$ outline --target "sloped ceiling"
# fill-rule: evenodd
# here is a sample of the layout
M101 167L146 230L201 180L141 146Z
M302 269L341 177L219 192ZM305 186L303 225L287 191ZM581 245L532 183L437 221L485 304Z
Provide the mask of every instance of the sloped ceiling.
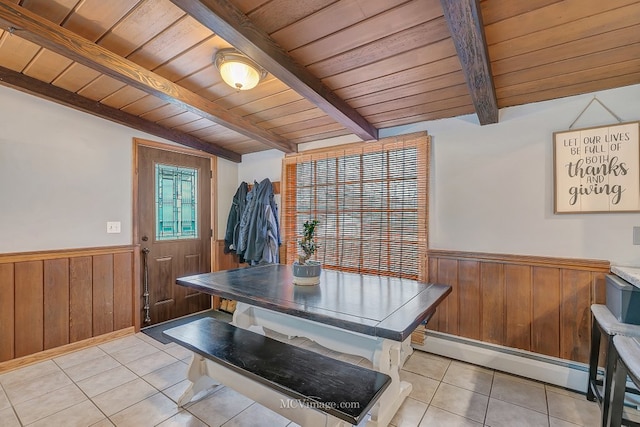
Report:
M294 153L300 143L352 134L364 141L376 140L380 129L423 121L475 113L481 126L499 122L499 108L640 83L640 1L607 0L516 0L230 0L0 0L0 83L234 161L240 161L241 155L273 148ZM223 83L212 61L216 50L233 46L252 58L270 73L255 89L239 92Z

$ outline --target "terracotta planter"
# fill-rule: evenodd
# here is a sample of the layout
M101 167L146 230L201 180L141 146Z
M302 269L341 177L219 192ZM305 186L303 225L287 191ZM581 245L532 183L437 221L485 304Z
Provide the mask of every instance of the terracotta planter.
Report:
M299 264L297 261L293 263L293 283L297 285L316 285L320 283L320 277L322 269L320 263L316 261L309 261L305 264Z

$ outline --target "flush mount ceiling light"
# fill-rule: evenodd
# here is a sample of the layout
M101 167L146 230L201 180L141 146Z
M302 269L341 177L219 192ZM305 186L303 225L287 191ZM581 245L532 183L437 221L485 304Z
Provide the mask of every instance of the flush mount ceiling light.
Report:
M227 49L220 49L215 55L214 62L220 73L223 80L230 86L238 90L248 90L254 88L268 73L252 60L237 50L232 48Z

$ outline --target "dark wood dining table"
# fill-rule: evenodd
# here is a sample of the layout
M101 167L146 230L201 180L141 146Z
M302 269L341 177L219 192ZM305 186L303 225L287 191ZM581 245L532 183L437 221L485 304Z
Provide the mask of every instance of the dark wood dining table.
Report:
M392 377L392 384L373 408L367 426L387 426L411 390L411 384L400 380L399 374L404 361L412 352L410 337L415 328L433 315L437 307L451 291L451 286L428 283L407 279L351 273L325 269L322 273L320 285L304 286L293 284L291 265L269 264L178 278L177 284L238 302L233 318L233 325L265 334L264 328L292 337L305 337L333 351L360 356L371 361L373 368Z

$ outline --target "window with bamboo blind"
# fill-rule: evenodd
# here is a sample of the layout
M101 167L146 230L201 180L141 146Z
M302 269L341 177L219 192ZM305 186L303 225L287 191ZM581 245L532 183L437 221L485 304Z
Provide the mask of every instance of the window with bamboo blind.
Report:
M386 139L373 143L355 144L288 156L283 160L282 217L283 243L286 247L286 260L290 263L297 259L298 245L305 221L315 219L320 221L316 234L319 248L315 258L323 263L323 268L424 280L426 276L426 264L428 212L429 138L425 132Z

